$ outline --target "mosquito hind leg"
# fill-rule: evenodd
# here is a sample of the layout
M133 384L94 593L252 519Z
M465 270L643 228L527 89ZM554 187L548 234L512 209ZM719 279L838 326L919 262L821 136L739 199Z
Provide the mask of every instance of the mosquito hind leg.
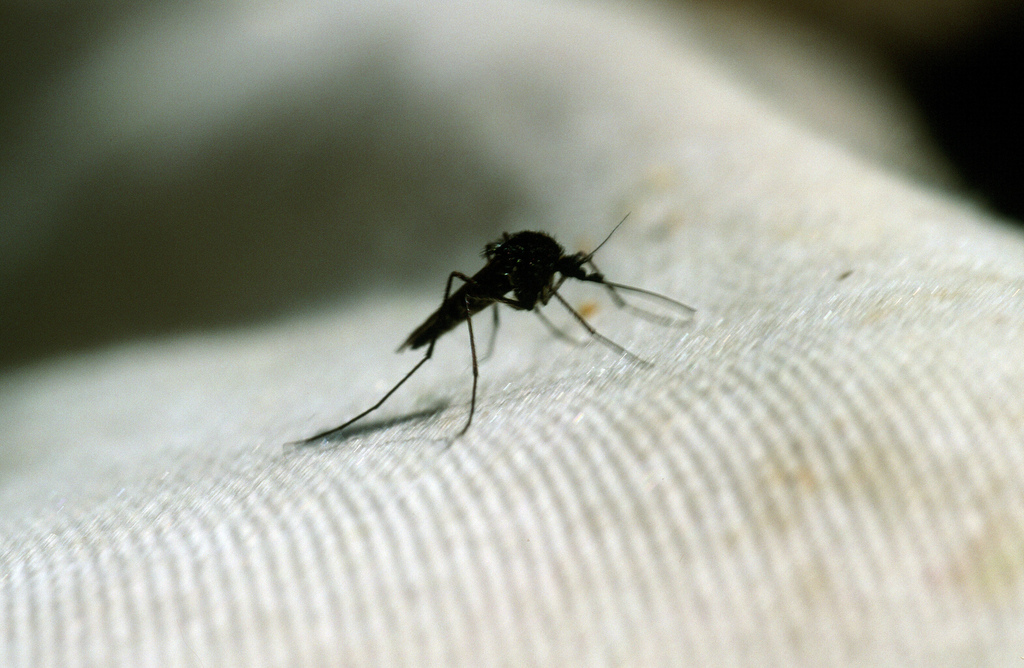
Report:
M372 406L349 420L338 426L302 440L297 443L306 444L336 434L378 409L395 392L432 356L436 342L436 338L429 343L423 358L395 385L377 402ZM448 301L453 281L456 277L467 283L472 283L472 278L460 272L451 272L446 283L443 301ZM475 347L473 347L474 383L473 405L475 406L475 401L477 366ZM471 348L473 345L472 329L470 325ZM472 410L471 409L470 422L472 418ZM468 422L465 429L468 429Z
M435 343L431 341L424 356L412 369L377 402L372 406L349 420L338 426L297 442L300 444L308 444L312 442L338 433L377 409L415 373L425 362L431 358Z

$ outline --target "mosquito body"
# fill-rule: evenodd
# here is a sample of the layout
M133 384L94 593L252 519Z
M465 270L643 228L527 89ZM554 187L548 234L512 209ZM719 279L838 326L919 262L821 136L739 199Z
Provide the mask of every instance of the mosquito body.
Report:
M486 245L483 254L486 264L473 277L456 271L449 275L441 305L403 342L398 351L426 347L424 357L374 405L342 424L301 441L305 444L338 433L377 409L431 357L438 338L465 322L469 332L472 361L473 381L469 416L458 436L464 434L471 425L475 409L479 372L472 317L489 307L493 307L495 329L498 321L497 305L505 305L515 310L536 312L541 319L560 336L565 336L541 314L539 307L547 305L553 297L567 309L591 336L623 355L645 363L627 350L596 331L557 291L565 280L571 278L605 286L617 306L645 312L626 303L617 290L629 291L665 302L689 315L695 309L663 295L638 288L608 281L593 262L593 256L626 219L622 219L600 245L588 254L580 253L568 254L554 238L544 232L524 231L512 234L504 233L501 239ZM453 281L462 280L462 285L452 293Z

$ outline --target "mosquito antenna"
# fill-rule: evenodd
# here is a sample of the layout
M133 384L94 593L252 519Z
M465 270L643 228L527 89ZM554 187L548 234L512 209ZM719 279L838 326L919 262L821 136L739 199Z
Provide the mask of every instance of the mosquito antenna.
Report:
M631 213L627 213L621 221L617 224L600 244L592 251L584 257L584 262L589 261L594 255L611 237L619 227L623 224L630 214Z

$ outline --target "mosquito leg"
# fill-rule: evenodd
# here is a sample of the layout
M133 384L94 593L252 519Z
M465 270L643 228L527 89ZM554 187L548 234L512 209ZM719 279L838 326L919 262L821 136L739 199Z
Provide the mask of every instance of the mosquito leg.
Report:
M340 432L357 421L371 413L377 409L423 365L426 361L430 359L433 351L435 342L431 342L423 358L395 385L377 402L372 406L344 423L334 428L327 430L305 439L298 442L302 444L307 444L325 437L333 435Z
M623 355L631 358L635 361L640 363L646 366L650 366L650 363L637 356L618 344L597 332L595 328L588 323L584 317L580 314L558 293L553 293L558 300L594 338L600 341L609 347Z
M471 399L471 406L468 419L464 427L456 436L461 437L470 428L475 411L475 407L479 374L478 367L478 362L471 316L469 312L468 296L464 301L466 312L466 322L468 327L472 360L473 379Z
M447 302L450 295L452 283L454 278L458 278L464 281L464 283L471 284L473 283L472 278L462 272L454 271L449 276L446 283L446 286L442 303Z
M538 317L554 336L576 346L582 345L583 342L580 341L571 336L551 322L551 320L546 317L539 308L534 310Z
M480 361L485 361L490 358L494 350L494 346L496 341L496 337L499 326L499 318L498 305L496 302L492 308L493 319L492 320L492 330L490 335L487 349L484 355L481 356Z
M615 289L614 287L605 282L602 273L592 259L586 261L593 269L595 273L601 277L600 283L606 288L614 304L620 308L627 306L627 303Z
M495 300L517 310L532 310L540 319L545 326L551 331L553 335L574 345L581 345L583 344L556 326L544 315L538 306L528 308L518 301L514 299L502 297ZM559 281L555 289L560 285L562 281Z
M664 326L669 326L685 324L695 312L694 308L664 295L643 289L611 282L606 280L592 260L586 262L596 271L588 280L600 283L608 291L613 302L618 308L625 308L634 314L648 321ZM649 311L626 301L619 292L620 289L639 294L666 304L682 314L683 318L674 318Z
M432 355L436 343L436 339L429 343L424 356L415 366L374 405L342 424L336 427L317 434L301 441L298 443L306 444L340 432L349 426L376 410L416 372ZM472 283L472 278L460 272L452 272L449 276L446 285L443 301L448 301L453 281L456 277L467 283ZM474 373L476 376L476 358L474 349ZM474 376L474 403L476 385ZM471 344L473 343L471 329Z

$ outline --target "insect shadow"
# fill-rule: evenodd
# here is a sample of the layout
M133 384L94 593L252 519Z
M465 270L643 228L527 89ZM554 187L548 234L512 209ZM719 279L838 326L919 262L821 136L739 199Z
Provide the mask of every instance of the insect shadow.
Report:
M443 401L435 403L424 409L394 417L365 421L358 425L349 426L354 420L336 429L332 429L319 435L287 444L296 446L300 448L313 445L346 427L345 431L346 437L351 437L366 433L417 421L438 414L448 407L449 402Z
M372 406L340 425L296 442L303 445L338 434L377 409L401 387L432 355L438 339L465 321L469 332L473 376L470 409L466 423L456 437L462 436L470 427L475 412L479 367L472 316L492 306L494 324L486 358L492 350L498 326L498 305L504 305L518 311L534 311L556 336L578 343L551 323L538 309L554 297L592 337L618 353L646 366L647 362L601 334L557 292L568 278L604 285L614 304L658 324L672 324L681 320L659 315L629 304L618 292L625 291L669 305L688 318L696 311L692 307L661 294L607 280L594 263L593 256L628 218L628 213L591 253L568 254L556 240L546 233L531 231L503 234L501 239L486 245L483 254L486 264L472 277L456 270L449 275L441 304L402 344L396 352L426 347L425 354L415 366ZM408 418L374 423L359 429L360 432L404 421ZM452 293L453 282L457 279L463 283Z

